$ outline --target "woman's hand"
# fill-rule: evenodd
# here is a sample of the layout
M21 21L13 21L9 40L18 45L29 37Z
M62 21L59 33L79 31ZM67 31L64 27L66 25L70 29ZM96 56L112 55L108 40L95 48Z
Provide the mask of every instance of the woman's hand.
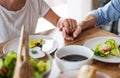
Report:
M80 32L78 28L76 20L70 18L64 19L65 18L60 18L51 8L46 14L45 16L44 14L44 18L53 24L53 25L58 27L61 32L62 32L65 39L68 40L72 40L77 37L78 33L79 32Z
M60 31L62 31L63 35L66 40L74 40L74 38L76 38L81 31L81 29L77 24L76 20L69 18L66 19L60 18L59 22L58 20L58 25L57 25Z

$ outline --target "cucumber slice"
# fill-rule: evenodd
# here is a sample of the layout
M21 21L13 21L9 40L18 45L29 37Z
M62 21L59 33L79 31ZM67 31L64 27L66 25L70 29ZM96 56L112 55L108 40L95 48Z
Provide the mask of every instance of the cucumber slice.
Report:
M4 59L0 58L0 69L3 65L3 60Z
M110 51L111 54L115 56L119 55L119 49L117 48L113 49Z

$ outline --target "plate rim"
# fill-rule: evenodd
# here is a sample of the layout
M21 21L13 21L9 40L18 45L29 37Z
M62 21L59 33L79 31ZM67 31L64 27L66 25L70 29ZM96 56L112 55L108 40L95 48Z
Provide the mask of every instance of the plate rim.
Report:
M91 38L85 41L83 45L84 46L86 46L87 47L86 45L89 41L97 39L110 38L116 38L114 39L120 38L119 36L100 36L102 37L97 37ZM94 54L93 59L103 62L110 63L120 63L120 61L118 62L114 61L110 62L112 61L100 60L98 57L100 56L95 56ZM116 56L111 56L114 57ZM88 47L88 48L89 48L90 47Z
M58 48L58 42L53 38L49 36L46 36L46 35L29 35L30 37L39 36L39 37L44 37L45 38L53 39L55 44L54 46L56 47L53 49L53 51L50 50L51 52L48 52L48 54L50 54L53 53ZM7 43L6 42L2 49L4 54L8 53L8 52L5 52L5 47L7 47L8 45L11 44L12 42L19 40L19 37L15 38L11 40L9 40ZM53 47L52 47L53 48ZM46 53L47 53L47 52Z

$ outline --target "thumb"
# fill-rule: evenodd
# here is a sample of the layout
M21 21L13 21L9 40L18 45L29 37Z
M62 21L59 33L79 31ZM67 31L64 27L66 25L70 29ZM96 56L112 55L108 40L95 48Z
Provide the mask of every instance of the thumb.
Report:
M82 30L81 27L78 27L73 33L73 37L75 38L80 34Z
M62 24L59 28L59 31L62 31L64 26Z

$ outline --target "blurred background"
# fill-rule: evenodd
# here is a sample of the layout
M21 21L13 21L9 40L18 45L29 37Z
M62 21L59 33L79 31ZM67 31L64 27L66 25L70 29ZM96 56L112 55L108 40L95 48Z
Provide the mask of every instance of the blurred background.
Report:
M68 17L76 19L77 21L81 21L90 11L98 8L103 6L111 0L44 0L59 16L64 17ZM37 25L36 32L36 33L44 31L50 29L55 28L53 25L44 19L42 18L40 18ZM117 34L119 34L118 27L118 23L119 25L118 21L114 21L116 22L112 22L108 24L108 25L104 27L102 26L101 28L114 33Z

